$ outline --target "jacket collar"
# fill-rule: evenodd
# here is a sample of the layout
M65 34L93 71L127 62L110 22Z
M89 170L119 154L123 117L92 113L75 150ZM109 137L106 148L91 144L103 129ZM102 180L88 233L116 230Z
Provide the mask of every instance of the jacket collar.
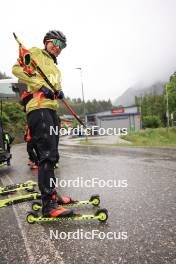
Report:
M47 49L42 49L42 52L54 61L55 64L57 64L57 58L46 50Z

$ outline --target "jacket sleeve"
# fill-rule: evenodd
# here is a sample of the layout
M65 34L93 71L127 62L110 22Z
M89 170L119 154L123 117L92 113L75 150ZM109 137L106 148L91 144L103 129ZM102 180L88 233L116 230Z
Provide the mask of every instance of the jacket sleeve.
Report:
M23 69L18 62L12 67L12 72L15 76L26 84L30 87L31 92L36 92L44 85L46 85L45 81L37 74L36 76L32 77L30 77L23 72ZM33 58L36 59L39 53L39 49L37 48L31 48L30 51Z
M56 90L62 90L61 80L59 78L59 80L54 86ZM60 75L60 71L58 71L59 73L59 77Z

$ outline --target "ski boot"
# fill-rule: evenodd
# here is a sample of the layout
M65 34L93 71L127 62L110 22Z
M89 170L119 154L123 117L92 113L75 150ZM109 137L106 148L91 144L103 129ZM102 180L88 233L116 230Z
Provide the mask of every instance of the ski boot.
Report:
M52 199L53 200L59 205L66 205L73 204L78 202L78 200L74 200L69 197L64 196L60 196L56 191L57 190L53 190Z
M59 205L58 204L57 202L52 199L47 199L49 200L44 200L43 202L42 213L44 217L61 217L59 218L66 217L71 217L75 216L74 212L73 210L67 209Z
M34 163L35 164L31 165L31 170L37 170L38 169L38 165Z
M28 166L32 166L33 164L33 162L29 159L27 164Z

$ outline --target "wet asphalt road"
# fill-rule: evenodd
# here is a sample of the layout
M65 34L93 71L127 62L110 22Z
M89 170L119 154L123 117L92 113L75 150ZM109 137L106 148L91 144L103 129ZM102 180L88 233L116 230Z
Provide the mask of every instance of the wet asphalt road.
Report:
M7 207L0 209L0 264L11 263L60 263L64 264L79 263L97 263L160 264L165 263L172 264L176 263L176 219L175 206L176 196L175 192L176 174L176 149L112 148L96 147L60 146L61 155L60 168L56 170L56 175L63 187L59 187L61 194L70 195L75 198L86 199L92 194L99 194L101 198L101 208L107 208L109 212L109 219L105 225L96 221L42 223L30 225L25 221L26 214L31 208L30 203ZM37 176L35 172L30 171L26 164L27 160L25 144L13 146L13 159L11 168L0 168L0 185L22 182L32 179L37 181ZM93 187L85 187L85 180L101 180L101 184L110 180L114 181L114 187L101 187L97 184ZM97 209L90 206L84 206L78 210L83 213L93 213ZM87 239L83 236L97 233L101 232L101 238ZM65 234L70 236L75 232L83 235L82 236L68 239L64 238ZM83 186L73 187L72 180L77 180ZM106 238L109 231L114 235L113 239ZM127 187L122 187L124 182L127 183Z

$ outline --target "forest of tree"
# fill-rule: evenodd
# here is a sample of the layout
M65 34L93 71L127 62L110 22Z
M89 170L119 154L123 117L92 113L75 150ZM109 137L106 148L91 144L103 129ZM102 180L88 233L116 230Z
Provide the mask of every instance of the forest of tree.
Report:
M136 105L138 105L139 110L141 113L143 127L147 127L149 125L145 124L145 119L146 117L152 119L153 116L153 119L157 119L156 118L160 121L158 121L159 125L156 125L156 127L161 126L165 126L166 124L166 108L165 95L164 94L160 95L146 95L142 97L136 97ZM154 126L155 128L155 125Z
M8 79L11 78L4 73L0 72L0 79Z
M174 119L176 122L176 73L174 73L170 78L169 82L165 84L164 91L162 95L152 94L146 95L142 97L136 97L135 100L141 112L142 118L143 127L155 127L164 126L164 128L167 124L167 118L166 114L167 110L167 104L166 106L167 99L168 97L168 105L169 115L170 125L171 127L174 123L173 124ZM172 117L173 115L173 119L172 121Z
M110 99L106 101L107 100L98 100L94 99L91 101L89 100L85 102L85 111L86 113L90 112L94 112L98 111L111 109L113 106ZM83 117L84 115L84 106L83 102L80 98L76 99L70 99L68 96L66 99L69 104L78 115L80 115L80 117ZM69 114L69 113L65 106L61 103L60 102L60 106L58 112L61 115L65 114Z
M3 123L3 126L5 130L10 132L15 138L15 142L19 142L23 141L23 136L25 131L26 123L26 115L23 110L22 106L18 102L13 99L9 99L11 100L3 100L2 104L3 108L1 119ZM87 101L86 106L88 111L92 111L91 109L93 109L93 111L98 111L100 110L109 109L113 106L112 105L110 100L106 101L96 101L95 99L92 101ZM82 118L83 118L83 104L81 100L79 99L72 99L74 100L69 99L68 101L70 105L78 115ZM64 114L70 114L66 108L61 102L60 105L58 112L61 117Z

